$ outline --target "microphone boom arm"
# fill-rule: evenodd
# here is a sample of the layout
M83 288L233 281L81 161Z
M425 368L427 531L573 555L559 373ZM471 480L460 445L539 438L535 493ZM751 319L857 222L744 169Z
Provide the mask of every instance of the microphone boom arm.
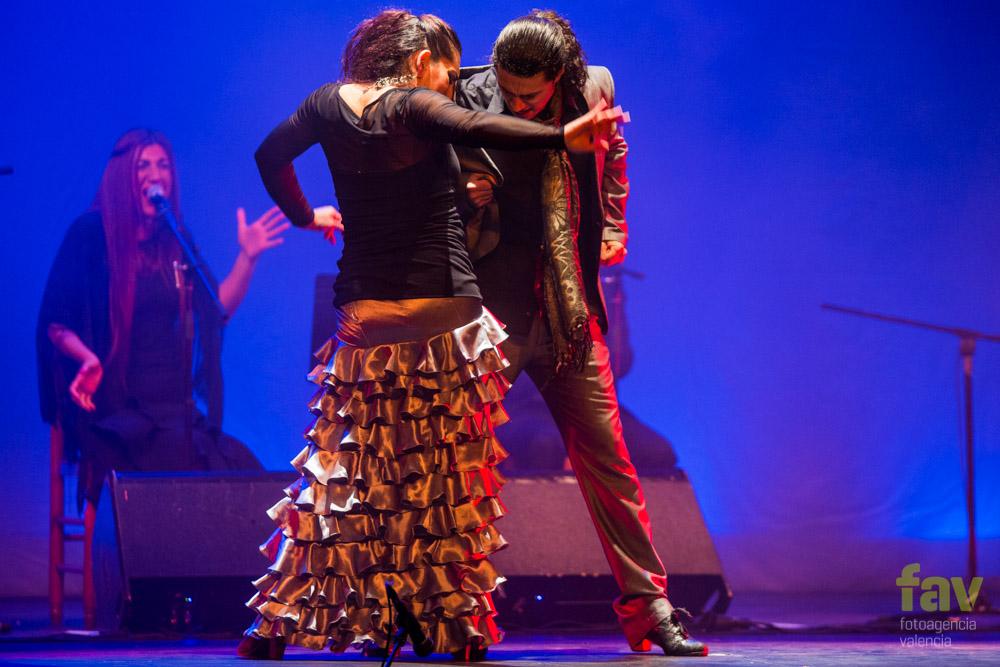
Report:
M159 216L163 219L175 237L196 277L217 310L224 320L228 318L228 314L206 274L204 270L201 258L195 251L180 228L176 217L170 207L166 198L162 196L155 196L151 198Z

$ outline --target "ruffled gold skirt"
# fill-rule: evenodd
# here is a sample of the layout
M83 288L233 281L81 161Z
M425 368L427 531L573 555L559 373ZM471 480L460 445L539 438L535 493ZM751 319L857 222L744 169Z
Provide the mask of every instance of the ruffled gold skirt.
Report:
M247 633L259 637L283 637L291 644L320 649L328 644L334 652L371 643L385 646L389 614L385 585L388 581L420 621L436 652L462 651L469 645L488 646L500 640L491 593L502 580L488 557L507 544L493 524L505 511L498 495L504 479L495 466L508 455L494 436L494 428L508 420L500 402L510 385L501 372L507 363L497 346L506 337L497 321L485 311L470 323L423 340L364 347L328 343L316 354L322 363L309 378L321 387L309 405L316 418L305 434L308 445L291 461L302 477L284 491L286 496L267 512L279 527L260 548L271 563L267 573L253 584L258 591L247 604L259 614Z

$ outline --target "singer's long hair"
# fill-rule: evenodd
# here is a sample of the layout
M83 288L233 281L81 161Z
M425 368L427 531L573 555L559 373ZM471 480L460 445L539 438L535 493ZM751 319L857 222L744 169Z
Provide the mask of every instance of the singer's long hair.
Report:
M179 255L176 243L169 234L155 234L140 246L138 235L139 228L149 224L142 210L142 197L137 176L137 162L143 149L151 145L161 145L169 159L172 185L168 199L176 217L180 219L178 183L173 150L168 140L162 133L147 128L136 128L128 131L117 140L103 174L93 206L101 215L108 256L110 323L112 341L110 352L104 366L109 379L123 386L128 360L135 303L136 277L140 270L153 268L166 272Z
M461 56L462 48L456 32L447 22L432 14L415 15L405 10L387 9L361 22L350 35L342 57L342 70L345 81L355 83L372 83L382 78L409 75L407 58L416 51L429 48L433 61L439 61L442 57L455 58Z

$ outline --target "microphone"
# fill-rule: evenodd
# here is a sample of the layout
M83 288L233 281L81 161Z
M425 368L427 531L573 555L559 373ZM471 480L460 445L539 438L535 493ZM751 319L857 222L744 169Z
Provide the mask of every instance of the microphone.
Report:
M385 585L388 599L395 609L400 627L404 629L409 636L415 653L419 657L425 657L433 652L433 644L424 634L416 617L404 605L393 588L391 583L387 581Z
M203 267L204 263L186 232L182 230L166 196L161 184L152 184L146 191L146 196L156 209L158 218L168 227L180 246L183 255L193 269L198 281L209 297L219 314L224 318L228 317L227 311L218 298L213 281L208 278Z
M148 188L146 194L152 204L162 211L165 208L169 208L169 203L166 198L162 185L158 184L153 184Z

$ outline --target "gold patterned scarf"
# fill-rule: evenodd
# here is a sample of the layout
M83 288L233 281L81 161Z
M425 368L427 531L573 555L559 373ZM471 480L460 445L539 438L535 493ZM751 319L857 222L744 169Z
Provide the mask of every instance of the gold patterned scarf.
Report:
M555 374L560 375L572 370L582 370L593 345L590 329L590 319L579 256L578 239L580 220L580 204L578 183L566 149L548 151L542 173L542 190L544 246L539 283L540 299L551 331L555 361ZM561 86L550 101L551 120L541 121L561 125L562 113L562 101Z

